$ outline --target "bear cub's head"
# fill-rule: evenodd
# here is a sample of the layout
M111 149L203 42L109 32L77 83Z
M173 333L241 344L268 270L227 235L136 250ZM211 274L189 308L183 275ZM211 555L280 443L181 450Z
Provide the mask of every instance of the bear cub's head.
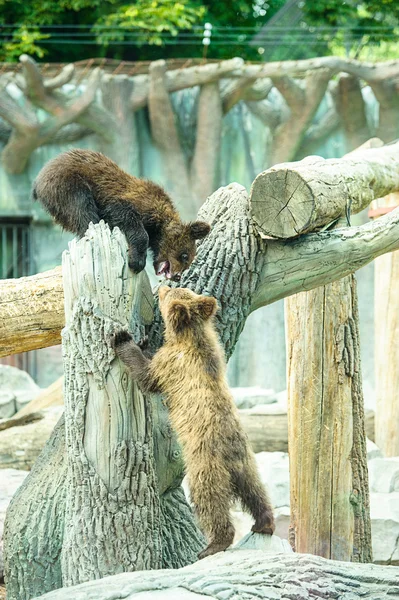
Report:
M210 226L206 222L196 221L191 223L185 224L172 223L166 226L157 254L154 258L154 268L157 275L163 275L168 279L180 281L181 273L189 267L193 261L196 254L196 240L204 239L210 230Z
M183 333L188 329L198 329L204 326L204 323L214 316L217 311L218 306L215 297L199 295L186 288L170 288L166 286L161 286L158 291L160 310L165 324L166 332Z

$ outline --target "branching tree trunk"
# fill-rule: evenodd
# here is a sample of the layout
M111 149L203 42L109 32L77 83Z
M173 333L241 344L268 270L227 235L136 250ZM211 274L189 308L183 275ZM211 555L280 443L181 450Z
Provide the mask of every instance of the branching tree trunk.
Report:
M321 70L308 73L303 83L296 81L288 76L278 77L271 77L275 86L284 98L290 110L290 117L276 129L273 141L273 145L272 164L293 160L300 145L326 91L331 74L328 70Z
M353 150L363 144L371 137L366 116L366 108L361 89L361 85L358 78L343 73L339 78L337 94L337 104L346 136L347 144L347 151Z
M217 162L217 157L219 153L222 117L222 105L220 93L219 81L208 82L201 85L199 95L198 105L193 108L197 110L195 147L192 161L185 154L177 125L177 116L173 108L167 87L167 71L166 62L162 60L151 63L150 68L149 93L149 113L152 136L162 155L165 166L165 176L172 194L181 212L186 213L188 218L193 218L204 200L214 190Z
M14 174L22 173L33 150L54 140L56 136L60 136L62 129L74 122L79 123L85 132L88 127L110 139L112 138L111 117L100 107L95 105L96 92L100 82L101 74L100 69L95 69L91 74L84 91L72 100L56 89L60 85L70 80L73 74L73 69L65 68L60 76L46 84L35 62L25 54L19 58L23 66L24 77L19 76L16 80L17 84L26 95L26 103L23 107L9 94L6 88L9 83L9 78L3 78L0 94L0 117L9 123L12 128L10 136L2 153L2 161L7 172ZM32 104L45 110L52 115L43 121L39 120Z

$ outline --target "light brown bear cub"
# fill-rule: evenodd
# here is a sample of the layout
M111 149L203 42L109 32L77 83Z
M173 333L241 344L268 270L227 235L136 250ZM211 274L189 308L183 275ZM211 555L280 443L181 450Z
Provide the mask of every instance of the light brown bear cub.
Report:
M255 459L240 423L237 410L227 384L224 354L215 329L213 317L218 309L215 298L198 295L187 289L181 288L172 289L164 286L159 289L160 310L165 323L165 343L151 360L146 357L127 331L118 332L113 339L113 346L117 355L129 368L132 375L145 391L160 392L165 394L172 424L182 444L192 501L201 527L207 536L209 545L199 555L199 559L224 550L233 542L234 530L229 511L233 499L241 499L242 507L255 518L254 532L273 534L274 520L271 504L258 474Z

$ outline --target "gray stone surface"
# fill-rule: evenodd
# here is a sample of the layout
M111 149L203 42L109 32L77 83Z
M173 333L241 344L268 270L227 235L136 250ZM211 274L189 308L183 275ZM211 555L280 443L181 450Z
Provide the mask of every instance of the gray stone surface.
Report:
M16 410L16 398L14 393L10 391L4 390L6 391L0 391L0 419L6 419L11 417L15 414Z
M393 457L391 458L375 458L368 463L369 474L370 492L383 493L399 492L399 457Z
M15 397L15 408L13 413L6 416L9 417L19 410L38 395L41 390L30 376L28 373L17 368L6 365L0 365L0 394L13 394ZM0 418L5 418L6 415L1 415ZM1 399L0 401L0 411L1 409Z
M349 563L328 560L314 556L290 553L278 553L252 549L233 549L212 556L181 569L171 570L124 573L103 579L84 583L78 586L60 589L41 596L42 600L155 600L195 600L212 598L216 600L308 600L318 598L344 600L374 600L386 598L399 600L399 568L369 564ZM265 539L270 536L258 536Z
M264 388L257 386L253 386L249 387L242 387L230 388L236 404L239 409L249 409L259 405L268 404L266 405L272 404L277 402L277 398L274 390Z
M3 530L6 511L12 497L24 480L28 474L27 472L14 469L1 469L0 472L0 581L3 577L3 570L4 566L3 559Z
M395 565L399 565L399 492L394 492L390 493L370 493L370 502L372 533L373 555L373 560L378 563Z
M369 439L367 437L367 460L370 461L373 459L378 458L383 458L383 454L376 444Z

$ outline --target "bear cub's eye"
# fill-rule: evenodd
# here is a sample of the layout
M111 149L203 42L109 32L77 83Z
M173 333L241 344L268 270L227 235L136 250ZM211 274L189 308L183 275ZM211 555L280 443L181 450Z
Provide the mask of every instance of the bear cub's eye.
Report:
M189 257L188 258L188 253L184 252L180 255L180 260L183 262L187 262Z

